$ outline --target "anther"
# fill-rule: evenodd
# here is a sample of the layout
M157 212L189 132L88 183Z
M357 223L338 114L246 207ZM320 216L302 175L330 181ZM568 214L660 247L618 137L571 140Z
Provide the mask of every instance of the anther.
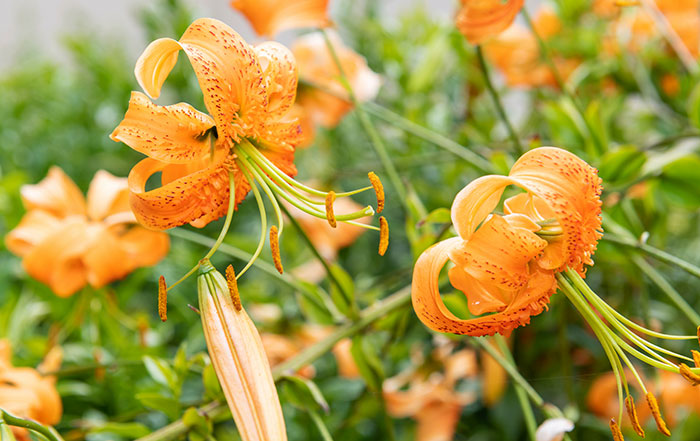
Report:
M376 194L377 200L377 213L381 213L383 211L385 202L385 198L383 186L378 176L373 172L369 172L368 177L374 190Z
M625 400L625 405L629 419L630 419L632 426L637 435L644 439L645 434L639 422L633 397L630 395L628 395Z
M615 420L614 418L611 418L609 425L613 436L614 441L624 441L624 438L619 426Z
M284 273L280 255L279 244L278 230L277 226L272 226L270 229L270 244L273 261L275 267L280 274Z
M158 289L158 313L161 320L164 323L167 319L167 288L165 279L163 275L159 276Z
M380 256L384 255L388 247L389 243L389 228L388 223L384 216L379 217L380 233L379 247L378 252Z
M697 331L698 342L700 343L700 326L698 326Z
M700 375L694 373L685 363L679 363L679 371L682 376L694 386L700 384ZM695 360L695 354L693 354Z
M659 407L656 398L650 391L646 396L647 402L651 411L653 417L656 423L658 430L663 434L667 436L671 436L671 433L661 415Z
M326 196L325 203L326 217L330 226L335 228L337 224L336 221L333 208L333 204L335 199L335 191L329 191Z
M242 308L238 289L236 276L235 271L232 265L228 265L225 272L228 287L232 302L236 310L236 311L240 311Z
M695 367L700 368L700 352L699 352L695 350L691 350L691 351L695 365Z

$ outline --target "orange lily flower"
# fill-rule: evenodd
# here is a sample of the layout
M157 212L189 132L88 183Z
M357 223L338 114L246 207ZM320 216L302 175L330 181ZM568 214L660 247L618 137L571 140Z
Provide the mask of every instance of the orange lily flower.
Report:
M283 230L283 223L276 195L305 212L335 225L336 221L347 222L374 214L374 209L369 206L352 213L336 215L332 205L336 199L374 188L372 186L346 193L322 192L299 183L292 178L297 173L293 160L296 147L303 138L298 120L292 113L297 87L297 66L291 51L276 42L265 42L251 47L230 27L214 19L204 18L193 22L179 40L161 38L151 43L137 61L135 72L139 84L150 97L157 98L164 82L175 64L180 50L186 53L198 79L209 115L202 113L185 103L163 106L156 105L144 94L133 91L125 118L113 132L111 138L149 156L134 166L129 176L130 204L139 222L150 228L162 230L189 223L198 228L227 214L226 231L234 210L252 189L260 209L262 230L254 261L263 247L267 232L265 211L258 187L266 194L276 211L278 226L270 227L270 243L276 267L282 272L278 242ZM161 172L161 187L146 191L146 183L156 172ZM381 230L373 226L358 224L370 229ZM326 204L325 212L318 207ZM250 267L251 261L239 276Z
M149 231L142 227L135 225L136 221L128 205L128 186L125 178L118 178L103 170L97 172L90 185L86 200L78 188L60 168L52 166L47 176L39 184L23 186L21 190L22 199L27 212L17 227L8 233L5 239L8 249L17 255L23 257L23 266L29 275L47 285L60 297L70 296L87 284L97 288L124 277L136 268L155 265L169 250L169 237L164 233Z
M51 375L47 376L40 373L54 371L60 367L62 356L60 348L56 347L51 350L37 370L32 368L24 367L14 367L11 362L11 346L7 340L0 340L0 407L12 414L22 418L34 420L44 425L54 425L60 421L62 414L62 402L55 385L57 379ZM29 432L24 428L12 427L13 435L20 441L30 441Z
M544 147L527 152L514 164L508 177L492 175L480 178L472 182L457 195L452 206L452 223L460 236L440 242L424 252L415 264L412 292L414 309L423 323L434 330L479 336L500 333L508 336L515 327L529 323L530 317L543 311L557 286L554 273L571 267L581 275L585 274L584 265L592 265L591 256L601 235L600 201L601 183L596 171L574 155L558 148ZM464 292L468 299L470 312L475 315L492 314L466 320L459 319L447 310L440 297L437 281L441 269L449 259L456 265L449 270L449 278L454 287ZM490 214L497 206L505 188L511 184L527 191L504 201L505 216Z
M455 387L459 380L477 375L476 354L470 350L462 350L452 353L449 345L435 351L433 356L443 367L443 372L422 372L414 367L384 381L383 394L388 413L394 417L411 417L417 421L416 441L449 441L453 439L462 408L475 400L475 396L468 392L456 392ZM408 383L408 390L401 389ZM449 349L448 354L442 349Z
M524 0L507 0L504 2L500 0L461 0L462 6L457 16L456 21L457 27L470 43L475 44L480 44L503 31L511 25L522 8L524 4Z
M292 45L292 51L297 60L302 81L310 83L313 87L302 84L299 88L297 102L306 112L314 124L329 128L337 125L345 114L350 111L353 107L345 87L339 80L340 72L333 58L321 33L311 33L298 38ZM328 36L337 54L344 73L358 101L362 102L369 101L375 98L381 85L381 78L369 68L365 58L343 44L338 34L333 31L327 31Z
M513 24L496 38L490 40L484 43L484 52L486 56L504 74L508 86L533 87L539 87L544 86L557 87L557 83L551 69L542 59L536 38L532 31L518 24ZM555 12L551 8L543 7L532 21L539 36L545 40L557 34L561 27L561 23ZM556 68L564 80L579 66L579 61L555 56L554 61Z
M293 357L300 352L303 348L298 342L284 335L266 333L261 335L261 341L271 367L273 367ZM312 365L308 365L298 369L297 374L306 378L314 378L316 371Z
M245 15L259 36L273 37L283 30L311 27L322 28L332 24L327 15L328 0L231 0L230 6Z

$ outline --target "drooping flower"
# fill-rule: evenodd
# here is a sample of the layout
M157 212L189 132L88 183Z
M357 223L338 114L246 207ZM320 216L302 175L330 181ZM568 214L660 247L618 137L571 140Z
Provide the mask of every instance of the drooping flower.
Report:
M197 280L201 315L208 351L241 438L245 441L283 441L287 440L284 418L267 357L258 331L242 306L237 291L230 285L236 278L227 272L228 281L206 260L199 266Z
M511 25L522 8L525 0L461 0L462 5L456 17L456 26L471 44L480 44L497 35Z
M516 327L529 323L530 317L543 311L556 287L554 272L570 267L585 275L584 265L592 264L591 258L601 234L600 181L594 169L572 154L558 148L544 147L527 152L515 163L508 177L492 175L480 178L472 182L457 195L452 206L452 222L459 236L436 244L421 255L415 266L413 280L413 305L419 317L428 327L439 331L479 336L497 333L508 335ZM446 309L437 290L437 280L441 269L449 259L456 265L448 271L452 285L466 294L472 315L493 314L465 320L459 319ZM505 215L489 214L497 207L505 188L511 184L526 191L503 202Z
M47 176L39 184L23 186L21 190L22 199L27 212L17 227L8 233L5 239L8 249L23 258L23 265L29 275L47 285L60 297L70 296L87 284L97 288L124 277L138 267L155 265L169 250L169 239L166 234L149 230L137 225L128 203L129 192L125 178L118 178L103 170L97 172L90 185L86 200L78 188L60 168L52 166Z
M258 35L268 37L273 37L280 32L285 30L312 27L319 28L330 26L331 22L327 15L328 0L231 0L230 6L245 15Z
M383 395L388 413L394 417L411 417L417 421L415 441L452 441L462 408L476 399L472 392L461 392L457 390L457 382L463 379L476 376L477 372L476 356L473 351L465 349L453 352L450 345L435 350L432 358L442 369L438 371L426 371L421 369L420 363L416 363L410 368L394 377L385 380L383 386ZM403 390L404 385L409 388Z
M281 271L278 242L283 230L283 222L277 198L281 198L310 215L334 222L348 222L375 214L371 206L349 214L334 214L332 200L374 188L368 187L348 193L322 192L301 184L292 178L297 172L293 162L295 149L301 139L299 122L290 112L294 104L297 85L297 65L291 51L276 42L265 42L251 47L230 27L214 19L204 18L193 22L179 40L161 38L151 43L137 61L135 72L139 84L150 97L157 98L181 50L186 53L198 79L209 116L184 103L165 106L156 105L143 93L133 92L125 118L110 136L149 156L134 166L129 176L130 204L139 222L153 229L166 229L189 223L197 228L228 214L226 230L234 210L252 188L261 213L261 236L253 261L261 253L268 231L260 188L275 208L278 224L270 229L270 243L277 268ZM161 187L146 191L146 181L161 171ZM376 230L380 228L361 224L357 224ZM245 273L252 261L238 275Z
M299 87L297 101L316 125L328 128L336 126L345 114L350 111L353 107L345 87L340 81L341 73L322 34L317 32L305 35L297 39L292 46L292 51L298 63L302 83ZM333 31L327 31L328 38L337 55L344 74L358 102L370 101L376 97L381 84L381 78L369 68L365 58L343 44L338 34Z
M60 421L63 411L61 399L56 388L56 378L52 375L44 375L43 372L51 372L57 370L60 366L62 358L62 352L59 347L54 347L48 354L38 369L26 367L14 367L11 362L11 346L7 340L0 340L0 408L1 408L18 417L32 419L44 425L54 425ZM18 441L30 441L29 432L24 428L12 427L13 433Z
M552 70L542 58L537 40L532 31L517 23L512 25L498 36L484 43L484 53L489 60L499 68L509 86L524 87L539 87L544 86L557 87L556 79ZM558 33L561 27L561 23L556 13L550 7L542 7L532 22L537 33L542 39L547 40ZM553 61L558 71L564 81L580 63L576 60L554 55Z
M642 335L671 340L695 340L697 335L668 335L650 330L633 322L615 310L587 286L584 280L587 265L592 265L592 255L601 236L601 182L596 170L574 155L558 148L544 147L526 152L512 167L509 176L487 176L474 180L457 195L452 206L452 222L459 236L442 241L424 252L415 264L412 289L413 307L424 325L438 331L479 336L497 333L508 335L516 327L529 323L531 316L542 312L556 288L565 295L588 323L603 347L613 369L618 389L618 419L610 419L610 428L616 440L623 439L619 423L625 408L636 432L644 436L622 363L631 371L646 399L647 404L660 432L670 435L654 394L648 390L627 354L658 369L679 373L694 386L700 384L700 352L695 351L692 358L649 343ZM440 297L438 282L441 270L449 259L455 264L448 273L451 284L465 293L473 318L461 319L448 310ZM491 214L501 200L505 187L511 184L526 191L503 201L503 215ZM669 361L668 356L695 363L695 367Z

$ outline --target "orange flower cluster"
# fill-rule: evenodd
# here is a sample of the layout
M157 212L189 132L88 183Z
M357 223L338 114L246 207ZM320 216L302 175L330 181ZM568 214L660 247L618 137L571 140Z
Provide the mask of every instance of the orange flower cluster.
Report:
M609 53L618 53L622 50L637 51L651 39L661 34L652 15L644 8L638 7L631 13L622 13L632 8L621 8L615 0L596 0L593 5L593 12L605 18L619 17L610 23L608 38L604 42L605 51ZM653 0L656 7L663 17L671 31L675 33L691 55L697 59L700 54L700 0Z
M23 186L21 190L22 199L27 212L17 227L8 233L5 239L8 249L23 258L23 265L29 275L46 284L60 297L70 296L87 284L97 288L124 277L136 268L155 265L169 250L169 237L164 233L154 232L137 225L128 203L128 191L126 178L118 178L103 170L97 172L89 187L86 201L79 189L59 167L52 167L47 176L39 184Z
M544 86L557 87L557 83L552 69L548 66L542 58L536 38L532 31L518 24L514 24L496 38L488 41L484 44L484 51L487 58L501 70L509 86L532 87L539 87ZM555 12L550 7L541 9L533 20L533 24L537 33L542 39L546 40L557 34L561 28L561 23ZM554 57L554 63L559 73L564 80L575 70L579 63L577 60L560 57Z
M299 66L300 78L311 85L300 85L295 107L299 108L302 122L307 121L307 125L312 131L304 133L304 138L307 142L313 138L313 126L319 126L330 128L335 127L347 112L354 108L345 88L340 81L341 73L321 33L312 33L299 38L294 43L291 48ZM338 57L342 69L357 100L361 102L369 101L375 98L381 84L381 78L369 68L365 58L344 45L337 33L328 30L328 37Z
M231 0L230 6L245 15L259 36L273 37L280 32L285 30L308 27L322 28L331 24L330 20L327 15L328 0Z
M461 0L462 6L456 18L456 26L471 44L480 44L497 35L511 25L522 8L524 4L524 0Z
M596 170L571 153L554 147L542 147L527 152L513 165L509 176L490 175L474 180L457 195L452 206L452 222L459 236L442 241L425 251L419 258L414 269L412 291L413 306L418 316L425 325L434 330L476 336L499 334L509 335L514 328L529 323L530 317L543 311L558 286L554 274L569 268L585 276L585 265L592 265L591 257L601 236L601 182ZM449 259L455 266L449 270L450 283L467 295L469 310L474 315L491 314L464 320L451 313L443 303L438 288L439 273ZM511 184L526 191L504 201L504 215L491 214L499 203L505 188Z
M44 425L54 425L60 421L63 409L61 399L56 389L56 377L43 375L39 372L49 372L57 370L60 366L63 352L57 347L49 351L45 359L37 369L25 367L14 367L11 362L11 346L7 340L0 340L0 407L12 414L19 417L32 419ZM29 432L25 429L13 426L12 431L18 441L30 441Z

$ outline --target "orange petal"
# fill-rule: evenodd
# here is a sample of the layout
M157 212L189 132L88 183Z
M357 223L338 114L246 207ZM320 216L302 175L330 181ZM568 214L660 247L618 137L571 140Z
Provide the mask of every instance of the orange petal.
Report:
M228 171L223 165L223 158L218 158L208 166L179 178L160 187L149 191L144 190L146 183L152 175L165 169L169 165L147 157L135 165L129 175L130 201L132 209L138 221L148 228L162 230L182 225L189 222L199 227L226 214L228 203L229 186ZM242 200L250 189L249 185L241 173L235 173L236 183L236 205Z
M184 163L207 156L210 152L210 138L204 134L215 125L213 119L207 115L198 111L188 104L180 103L168 106L159 106L154 104L143 94L139 92L132 92L128 109L123 120L110 136L115 141L121 141L138 151L154 159L170 163Z
M179 42L169 38L160 38L149 44L137 61L134 72L137 80L142 89L152 98L155 99L159 97L162 85L177 62L178 54L182 48Z
M328 0L232 0L230 3L231 7L241 12L250 22L257 34L262 36L273 37L278 33L284 30L310 27L321 28L330 25L330 21L327 15Z
M508 336L514 328L529 323L531 315L539 314L545 308L551 295L556 290L556 280L553 273L539 270L538 267L531 268L531 274L528 284L521 292L514 296L512 302L501 312L467 320L460 319L447 309L440 296L438 282L440 271L448 259L448 253L460 244L461 238L452 238L441 242L423 252L416 263L413 274L412 293L413 307L420 320L428 327L437 331L476 336L491 335L498 333Z
M128 256L120 246L119 240L114 232L104 229L96 239L93 245L85 253L83 257L83 261L87 271L88 282L93 286L97 288L101 287L111 282L125 277L133 268Z
M552 261L565 261L558 269L563 269L567 266L583 273L583 264L592 265L591 255L595 252L598 240L602 235L601 203L600 196L602 190L601 181L595 169L573 154L561 149L552 147L540 147L524 154L512 167L510 177L519 185L540 198L551 208L563 230L563 244L560 249L562 256L550 256Z
M524 0L508 0L504 2L500 0L462 0L463 5L456 18L456 24L461 33L465 36L470 43L475 44L479 44L489 38L497 35L511 25L524 4Z
M265 87L268 91L267 96L267 113L274 117L284 116L294 103L296 95L298 76L297 64L293 54L288 48L279 43L272 41L268 41L257 45L253 48L262 69Z
M95 221L102 220L111 215L126 212L131 212L128 202L128 186L126 178L119 178L104 170L98 170L90 184L87 195L87 211L89 218Z
M508 177L495 175L489 175L477 179L471 182L456 195L451 208L451 214L452 222L457 232L464 240L468 240L482 221L495 209L499 202L506 186L514 184L514 180Z
M166 233L152 231L139 226L134 226L119 237L119 244L128 257L134 268L150 266L154 265L164 258L168 251L170 246L169 237Z
M462 408L461 404L453 400L446 400L444 401L435 401L422 408L420 413L416 417L417 420L416 441L448 441L453 439L459 420Z
M46 210L59 217L63 217L74 214L84 214L86 210L86 205L85 200L80 190L70 178L57 165L50 168L46 177L37 184L22 186L21 191L22 200L27 210L38 209Z
M8 249L13 253L19 256L23 256L30 252L32 248L42 241L62 225L62 221L49 212L41 210L32 210L25 214L19 224L5 236L5 243Z
M23 265L28 274L34 278L50 286L54 293L61 297L66 297L73 294L87 283L87 271L82 259L83 254L99 234L102 227L90 225L83 219L73 218L66 222L63 226L32 249L23 259Z

